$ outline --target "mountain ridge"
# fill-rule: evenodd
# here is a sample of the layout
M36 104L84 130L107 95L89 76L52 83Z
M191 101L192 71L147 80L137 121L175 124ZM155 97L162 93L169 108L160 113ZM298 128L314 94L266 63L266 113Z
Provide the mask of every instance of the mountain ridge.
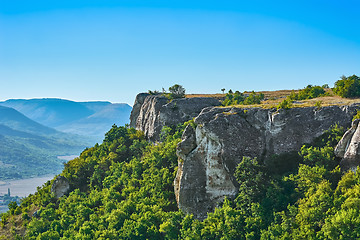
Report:
M0 169L0 179L4 180L7 179L21 178L33 176L37 176L47 174L55 174L60 172L63 167L63 161L58 159L56 155L78 155L83 149L91 144L90 141L79 136L61 132L45 126L30 119L23 114L12 108L0 106L0 162L2 167Z
M59 131L86 136L90 137L94 143L102 141L105 133L113 124L122 125L127 124L129 121L130 112L132 107L125 103L112 103L108 101L97 101L79 102L57 98L40 98L38 99L11 99L1 102L0 101L0 106L11 107L23 114L27 117L37 122L46 126L51 127Z
M16 110L12 108L3 106L0 106L0 123L8 127L13 128L26 128L23 130L34 133L35 132L39 133L46 134L56 133L56 130L45 126L27 117L23 114Z

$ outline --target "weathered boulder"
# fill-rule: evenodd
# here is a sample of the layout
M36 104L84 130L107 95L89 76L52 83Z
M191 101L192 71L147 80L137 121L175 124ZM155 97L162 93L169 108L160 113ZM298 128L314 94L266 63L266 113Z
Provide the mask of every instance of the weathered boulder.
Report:
M188 98L174 99L170 101L165 97L161 95L151 95L142 93L142 94L137 95L130 119L130 126L143 131L146 137L150 140L155 141L159 141L161 131L164 126L175 126L190 120L197 116L203 108L211 106L216 106L220 105L220 100L213 98Z
M70 189L70 185L68 179L62 176L58 176L54 181L51 188L51 192L54 193L55 197L58 199L66 194L67 194Z
M353 105L351 106L334 106L318 108L313 107L301 108L294 108L286 110L251 108L223 108L213 107L205 108L195 120L196 129L185 131L181 142L178 146L179 166L177 175L174 184L177 201L180 209L186 213L190 213L199 219L205 219L207 212L211 211L226 197L234 197L237 192L238 184L233 176L236 167L243 157L260 158L266 161L272 154L280 154L299 150L304 143L309 143L336 123L345 127L350 127L352 117L360 106Z
M352 121L352 125L351 127L344 135L337 145L334 152L337 157L342 158L340 165L342 171L353 170L351 171L356 171L357 168L360 164L360 126L358 118L357 120Z

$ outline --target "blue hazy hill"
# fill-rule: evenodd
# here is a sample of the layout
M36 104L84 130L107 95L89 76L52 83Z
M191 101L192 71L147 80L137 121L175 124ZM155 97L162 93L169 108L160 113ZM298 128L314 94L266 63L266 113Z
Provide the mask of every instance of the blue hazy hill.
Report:
M28 118L14 109L6 107L0 106L0 179L22 178L47 174L55 174L60 172L63 167L63 160L58 159L57 156L62 155L77 155L86 147L91 145L89 139L79 136L73 134L63 133L51 128L47 127Z
M58 132L54 129L50 128L43 125L30 119L16 110L12 108L0 106L0 124L1 124L10 128L17 129L21 129L22 131L44 135L53 134L57 133Z
M31 99L27 100L23 99L11 99L0 103L0 105L13 108L25 115L27 117L46 126L51 127L63 132L76 134L91 138L92 142L101 142L106 132L110 129L113 124L123 125L129 122L130 113L132 108L128 104L120 103L115 104L105 101L77 102L68 100L52 98L45 98L43 99Z
M28 100L20 99L11 99L0 103L0 105L13 108L22 113L26 116L33 120L46 126L55 128L60 125L89 116L94 112L85 106L76 102L60 99L44 98L46 99L32 99Z

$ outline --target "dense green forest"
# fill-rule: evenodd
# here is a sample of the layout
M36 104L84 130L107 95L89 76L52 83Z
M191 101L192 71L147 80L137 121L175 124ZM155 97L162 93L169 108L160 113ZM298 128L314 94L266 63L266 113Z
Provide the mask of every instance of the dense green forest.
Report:
M246 158L238 165L235 175L240 184L238 196L232 200L228 199L203 221L196 220L193 216L183 214L177 207L174 194L173 183L177 168L176 144L180 141L182 131L189 122L174 129L165 128L162 135L163 142L155 144L146 141L142 132L128 127L113 126L106 136L103 142L83 151L80 157L68 162L61 174L70 180L72 192L57 200L50 191L51 181L47 183L34 194L22 200L22 204L10 203L10 211L1 216L0 234L4 238L23 239L290 239L355 239L360 237L360 171L341 174L337 160L333 153L334 147L344 133L344 129L334 126L310 145L304 145L299 152L273 157L264 161Z

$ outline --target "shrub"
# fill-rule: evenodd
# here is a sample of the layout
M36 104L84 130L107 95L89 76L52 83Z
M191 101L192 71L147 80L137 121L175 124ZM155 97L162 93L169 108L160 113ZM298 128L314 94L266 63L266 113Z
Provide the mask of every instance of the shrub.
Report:
M360 119L360 110L357 110L357 112L355 116L354 114L352 121L357 120L355 119Z
M321 109L322 105L322 101L317 101L315 104L315 106L318 110Z
M284 99L283 101L278 104L277 109L288 109L292 107L292 101L288 99Z
M354 75L347 77L346 76L342 76L341 79L335 82L335 87L334 85L333 91L335 94L341 97L347 98L351 98L360 97L360 79L358 76Z
M186 91L184 87L178 84L176 84L170 87L169 88L170 93L169 95L170 99L183 98L185 97L185 91Z
M9 203L8 206L9 209L12 214L14 214L15 210L17 209L18 205L16 202L17 201L13 201Z
M255 104L259 104L262 102L260 101L264 99L264 94L262 93L257 94L253 91L249 96L245 98L243 104L248 105Z
M176 84L170 87L169 88L169 92L165 92L167 91L163 88L162 87L162 92L161 92L157 90L151 91L153 90L148 90L148 93L151 95L157 95L161 94L161 95L166 97L170 100L178 98L185 98L185 89L182 85Z
M156 95L161 93L157 90L151 91L153 90L148 90L148 93L151 95Z
M229 92L226 94L225 99L222 103L223 106L235 105L240 104L248 105L255 104L260 104L261 102L264 98L264 94L262 93L256 94L253 90L247 97L245 94L238 91L237 90L234 94L230 89Z
M287 97L291 100L302 100L311 99L323 96L327 95L326 94L326 92L323 87L317 86L308 85L307 87L301 90L297 93L294 92L294 91Z

